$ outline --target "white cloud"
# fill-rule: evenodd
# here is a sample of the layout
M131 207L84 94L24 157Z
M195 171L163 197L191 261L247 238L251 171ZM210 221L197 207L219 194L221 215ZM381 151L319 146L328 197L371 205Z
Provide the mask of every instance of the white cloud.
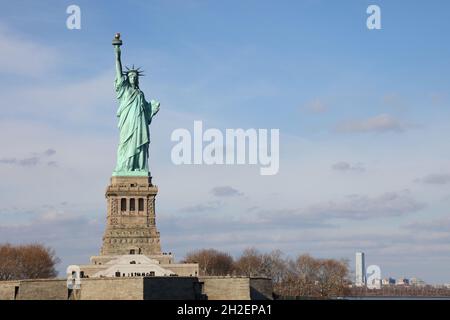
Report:
M53 69L56 64L60 61L60 57L56 50L42 45L34 39L31 39L18 34L14 31L12 31L3 25L0 25L0 51L2 56L0 60L0 75L11 74L23 76L41 76L46 72Z
M90 78L62 84L57 83L53 84L39 85L34 85L30 87L23 86L16 89L1 90L3 105L14 105L14 109L4 111L12 113L17 117L20 115L33 116L38 119L52 121L76 123L79 125L94 124L101 124L102 120L107 114L114 115L116 108L116 104L114 99L113 82L114 77L111 72L103 74L95 75Z
M179 210L180 212L195 213L199 213L203 212L208 214L212 214L213 213L220 207L221 203L222 202L216 201L210 201L206 202L190 206L184 207Z
M314 215L318 215L323 217L343 219L371 219L375 218L399 216L416 212L424 208L424 204L416 200L408 190L397 192L387 192L375 197L371 197L364 195L354 195L348 196L346 200L341 202L337 202L331 201L324 203L311 206L306 210L307 214Z
M421 182L419 183L427 184L442 185L450 183L450 174L443 173L440 173L436 174L430 174L422 178L416 179L416 182Z
M407 109L407 103L405 102L403 96L402 98L399 94L393 93L389 93L391 94L386 94L382 99L384 104L392 108L399 110L403 110Z
M387 114L381 114L367 119L346 121L339 124L336 128L337 132L348 133L357 133L376 132L380 133L385 132L403 132L411 126Z
M332 165L332 169L336 171L347 172L362 172L366 170L363 164L359 163L352 164L348 162L344 161L340 161Z
M405 229L406 228L416 231L428 233L439 232L443 232L447 234L450 238L450 217L442 217L444 218L421 221L417 221L411 222L405 225Z
M217 186L219 187L214 187L211 191L214 196L219 197L230 197L241 196L244 194L243 193L236 189L230 186Z
M397 192L387 192L378 196L372 197L365 195L348 195L344 201L328 201L311 205L305 208L294 209L264 210L259 213L264 217L271 218L272 223L301 223L301 221L315 221L323 223L330 219L368 220L366 219L387 218L410 214L418 211L424 208L425 204L416 200L408 190Z
M307 103L304 107L307 110L314 113L323 113L327 111L328 111L328 107L326 105L323 101L319 99L315 99Z
M29 156L24 158L18 158L12 157L4 158L0 158L0 164L9 165L13 165L25 167L31 166L35 166L40 164L44 164L50 166L55 167L57 166L57 162L50 159L56 152L54 149L47 149L46 151L37 153L33 153Z

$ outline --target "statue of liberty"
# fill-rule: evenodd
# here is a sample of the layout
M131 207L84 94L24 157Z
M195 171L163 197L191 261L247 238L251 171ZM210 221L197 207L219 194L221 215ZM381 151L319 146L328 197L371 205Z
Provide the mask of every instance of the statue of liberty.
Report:
M120 131L120 138L117 153L117 164L112 176L149 176L148 162L150 137L149 126L153 118L159 110L160 103L154 100L147 102L145 99L144 94L139 87L139 77L143 75L140 68L135 69L134 64L131 69L127 67L125 73L122 69L120 45L123 45L118 32L113 41L115 50L116 64L115 90L119 106L117 112L117 116L119 120L118 126Z

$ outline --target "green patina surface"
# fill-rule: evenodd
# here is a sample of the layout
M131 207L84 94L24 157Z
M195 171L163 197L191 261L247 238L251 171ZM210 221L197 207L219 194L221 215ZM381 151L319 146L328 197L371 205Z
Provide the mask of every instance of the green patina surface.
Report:
M117 154L117 164L112 176L150 176L148 165L150 135L149 126L153 118L159 110L160 103L154 100L147 102L143 93L139 87L139 76L141 76L141 71L133 67L125 72L122 69L120 45L121 46L120 35L117 35L113 43L115 49L116 61L116 69L115 90L119 106L117 112L117 116L119 120L118 126L120 131L120 136Z

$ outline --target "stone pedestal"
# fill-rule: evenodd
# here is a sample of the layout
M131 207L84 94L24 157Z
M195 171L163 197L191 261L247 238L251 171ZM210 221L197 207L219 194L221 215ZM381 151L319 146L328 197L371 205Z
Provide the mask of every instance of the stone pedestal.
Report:
M103 243L101 251L101 255L126 255L133 254L156 255L161 254L160 235L156 228L155 217L155 198L159 189L151 183L151 177L130 177L112 176L111 183L106 190L107 208L107 220L106 229L103 238Z

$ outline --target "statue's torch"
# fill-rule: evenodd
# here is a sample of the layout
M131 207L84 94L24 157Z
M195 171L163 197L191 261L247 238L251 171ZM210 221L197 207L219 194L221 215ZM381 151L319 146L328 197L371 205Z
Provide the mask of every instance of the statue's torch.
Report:
M112 45L115 46L119 46L119 48L122 44L122 40L120 38L120 33L116 33L113 40L112 41Z

